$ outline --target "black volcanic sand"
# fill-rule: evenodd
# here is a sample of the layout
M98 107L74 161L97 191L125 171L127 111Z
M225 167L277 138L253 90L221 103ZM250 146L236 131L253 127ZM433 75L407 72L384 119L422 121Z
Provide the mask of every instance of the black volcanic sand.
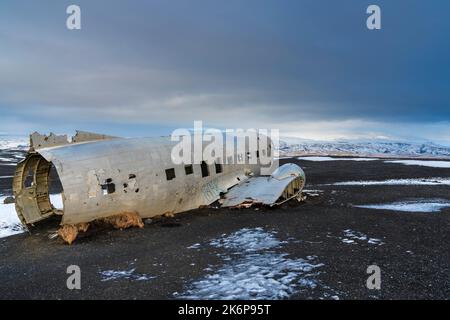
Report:
M49 222L36 228L32 235L22 234L0 240L0 298L7 299L27 298L36 299L173 299L173 292L183 292L188 284L203 277L208 266L220 266L224 263L216 254L222 250L205 245L212 239L246 228L261 227L268 231L277 231L279 240L294 238L301 241L291 241L283 247L283 252L289 253L290 258L304 258L310 255L318 256L316 261L324 264L317 278L322 284L315 289L304 290L292 295L292 299L318 299L324 297L324 286L331 288L340 299L450 299L450 209L445 209L438 213L414 213L356 208L351 205L389 202L421 198L438 198L450 200L450 186L318 186L322 184L353 180L379 180L401 178L450 177L450 169L431 168L384 163L380 161L342 161L318 162L291 160L304 168L308 179L306 189L324 190L320 197L309 197L304 203L290 202L277 209L264 208L240 210L205 208L178 215L173 219L156 221L142 229L118 231L104 228L89 232L71 246L64 245L59 239L49 241L48 234L57 228ZM136 267L136 272L157 277L148 281L121 280L102 282L99 272L105 270L129 270ZM364 241L353 245L341 242L345 229L351 229L382 240L384 245L371 245ZM80 265L82 272L82 291L71 291L66 288L66 267L73 264ZM372 264L379 265L382 273L382 286L380 291L366 289L366 268ZM199 250L186 248L196 243L203 244ZM0 176L9 169L0 167Z

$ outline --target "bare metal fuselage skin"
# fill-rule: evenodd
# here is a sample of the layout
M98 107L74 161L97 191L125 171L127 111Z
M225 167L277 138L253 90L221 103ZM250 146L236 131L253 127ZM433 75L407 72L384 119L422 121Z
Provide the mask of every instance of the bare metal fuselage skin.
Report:
M17 166L14 181L14 192L16 199L16 211L23 224L29 225L55 214L62 215L62 225L84 223L126 212L137 212L141 218L148 218L165 214L173 214L193 209L210 204L217 200L232 187L254 176L260 176L260 165L236 164L237 159L233 159L233 163L220 165L218 170L216 163L208 164L205 177L205 168L198 164L192 164L193 173L185 164L174 165L171 155L175 143L169 137L126 139L102 136L93 141L84 141L59 145L57 140L54 146L46 140L31 150L26 159ZM63 200L64 208L61 212L52 206L49 199L49 175L52 165L56 170L63 189ZM286 185L291 183L292 192L298 192L303 186L305 176L301 173L294 184L287 180ZM32 182L27 184L26 179L31 174ZM171 170L171 175L169 180L166 170ZM265 153L271 150L257 150ZM285 188L279 192L287 192Z

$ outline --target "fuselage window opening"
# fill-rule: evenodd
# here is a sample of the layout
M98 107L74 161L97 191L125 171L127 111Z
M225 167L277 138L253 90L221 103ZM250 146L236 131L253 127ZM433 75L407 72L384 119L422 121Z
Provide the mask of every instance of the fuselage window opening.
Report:
M31 168L27 170L27 172L26 176L24 180L24 187L27 188L32 187L34 184L34 173L32 169Z
M174 168L170 168L165 170L166 176L167 181L168 181L172 180L176 178L175 171L175 169Z
M113 179L110 178L106 179L105 183L101 185L102 190L104 195L115 193L115 185L112 180Z
M209 175L209 169L207 163L204 161L202 161L201 164L201 169L202 177L208 177Z
M193 174L194 170L193 172L193 166L192 164L190 165L185 165L185 173L186 175L190 175Z
M219 174L223 172L223 168L221 163L219 163L215 162L215 168L216 174Z

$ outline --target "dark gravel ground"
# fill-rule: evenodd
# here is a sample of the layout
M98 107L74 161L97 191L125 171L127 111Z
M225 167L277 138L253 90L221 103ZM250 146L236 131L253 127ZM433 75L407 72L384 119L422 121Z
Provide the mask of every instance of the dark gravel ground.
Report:
M71 246L63 245L60 240L49 240L48 233L57 229L53 224L47 223L35 229L32 235L22 234L0 240L0 299L174 299L174 292L183 292L189 283L204 276L208 266L218 266L224 262L217 256L219 249L205 246L195 250L186 248L196 243L204 244L224 233L232 233L243 228L260 227L278 232L278 238L282 240L293 238L301 241L288 243L283 249L291 258L302 258L313 254L324 265L318 278L322 285L314 289L300 291L290 297L294 299L318 299L324 297L324 291L330 288L341 299L450 299L450 209L445 209L438 213L412 213L356 208L351 205L389 202L417 198L438 198L450 200L450 186L318 186L339 181L360 180L379 180L401 178L450 177L450 169L444 169L384 163L380 161L361 162L349 161L318 162L291 160L298 163L304 168L308 180L306 189L324 190L319 197L308 197L304 203L290 202L277 209L259 208L236 210L205 208L178 215L173 219L155 221L144 228L119 231L107 229L92 231L81 237ZM129 270L131 265L138 273L156 276L150 281L121 280L102 282L99 272L105 270ZM371 245L366 242L351 245L343 243L341 239L345 229L351 229L382 240L384 245ZM82 273L82 290L69 291L66 286L66 267L74 264L80 266ZM382 290L368 290L365 285L367 277L366 268L373 264L379 265L382 273ZM0 165L0 175L11 169Z

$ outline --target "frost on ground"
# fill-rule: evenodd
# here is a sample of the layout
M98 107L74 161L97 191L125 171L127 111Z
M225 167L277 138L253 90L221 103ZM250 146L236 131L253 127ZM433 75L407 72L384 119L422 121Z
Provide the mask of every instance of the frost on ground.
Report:
M224 233L221 238L210 241L210 245L217 248L224 248L234 252L240 253L245 252L252 252L275 248L279 247L286 242L278 240L275 235L275 232L265 232L262 228L258 228L250 229L244 228L228 236Z
M363 233L349 229L343 231L344 237L340 238L343 243L350 244L357 244L363 242L367 242L368 244L375 245L382 245L384 244L381 240L376 238L372 238Z
M406 179L393 179L377 181L373 180L367 181L354 181L338 182L326 185L348 186L369 185L450 185L450 178L435 177L437 178L428 178Z
M383 204L359 205L355 205L355 207L370 209L387 210L409 212L418 212L425 213L434 212L438 212L445 208L450 208L450 201L441 199L433 199L425 200L421 199L423 200L418 200L398 202Z
M407 165L411 165L422 166L438 168L450 168L450 161L440 161L420 160L394 160L390 161L384 161L387 163L395 163Z
M289 258L287 253L276 252L287 242L276 239L276 232L268 232L261 228L248 229L244 228L230 235L224 235L209 242L210 246L221 249L225 249L228 253L220 255L225 264L218 268L207 268L208 274L201 279L191 283L186 291L177 297L185 299L242 300L256 300L265 299L270 300L288 298L293 294L302 290L313 289L321 285L316 278L319 273L317 269L325 265L317 262L317 256L309 256L304 259L297 259ZM330 293L323 296L331 297Z
M299 157L297 158L298 160L315 161L321 162L326 161L369 161L380 160L377 158L339 158L324 156L309 156L304 157Z
M137 269L133 268L129 270L121 270L117 271L115 270L111 270L101 271L100 274L102 277L101 281L106 282L104 281L120 280L124 279L128 280L137 281L147 281L155 278L155 276L150 276L145 274L141 274L135 273L136 270Z
M14 203L10 204L4 204L5 196L0 197L0 238L2 238L21 233L25 231L18 217L16 212ZM50 196L50 200L53 206L57 209L63 209L63 203L61 194L54 194Z

